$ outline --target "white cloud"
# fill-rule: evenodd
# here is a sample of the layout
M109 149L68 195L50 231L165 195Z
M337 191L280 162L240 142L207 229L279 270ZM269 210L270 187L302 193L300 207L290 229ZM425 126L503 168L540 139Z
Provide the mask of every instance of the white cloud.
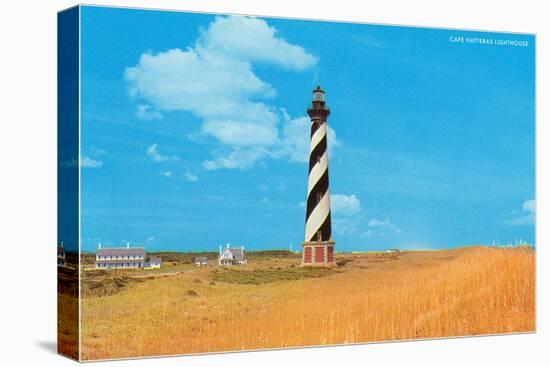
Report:
M86 156L82 156L80 159L80 167L83 168L101 168L103 165L103 161L93 159ZM62 167L67 168L76 168L78 167L77 160L75 159L71 159L62 163Z
M523 202L522 207L523 212L526 212L531 214L535 214L536 208L536 204L534 199L530 199L532 200L527 200Z
M229 57L225 55L205 52L200 49L189 48L185 50L173 49L153 55L149 53L141 55L139 62L135 67L126 68L125 77L130 86L130 93L135 97L139 97L150 102L155 107L166 111L181 110L190 111L203 118L212 118L229 115L240 116L238 109L243 104L246 108L242 113L246 117L259 110L251 110L255 105L249 98L267 98L275 95L272 87L258 78L253 72L249 63Z
M361 208L359 199L357 198L355 194L348 195L340 194L331 194L331 210L335 215L339 215L348 216L357 214L360 212Z
M332 215L332 224L334 233L340 236L348 236L353 235L356 231L360 221L360 217L356 215L350 216Z
M197 182L198 180L198 176L190 172L186 172L185 175L184 174L186 180L190 182Z
M171 161L175 161L179 160L179 157L172 155L173 156L168 156L162 155L158 152L157 145L156 143L147 148L147 154L152 160L156 162Z
M278 131L275 124L276 120L275 116L270 116L267 112L264 117L267 118L260 124L256 121L222 120L210 120L203 123L202 130L203 133L216 137L221 143L234 146L244 146L267 145L271 145L277 142Z
M251 167L257 160L270 153L263 147L241 148L236 147L225 157L219 157L213 160L208 160L203 163L203 167L207 170L214 170L223 168L230 169L236 168L241 169L246 169Z
M90 150L91 155L97 157L107 154L107 151L105 149L101 149L96 147L91 147Z
M389 217L383 220L379 220L374 218L368 222L368 230L364 232L364 236L368 238L379 237L383 237L393 235L397 235L401 233L401 229L396 225L390 222Z
M159 120L163 118L162 114L158 111L154 110L150 105L146 104L141 104L137 106L137 111L136 113L138 117L139 118L143 120Z
M60 163L63 168L76 168L78 167L77 160L73 158L71 159Z
M84 168L99 168L103 166L103 161L97 160L84 156L82 157L81 158L81 167Z
M172 177L172 172L170 171L164 171L160 173L162 174L162 175L168 178Z
M133 97L146 103L141 105L143 113L155 112L154 117L159 118L162 111L189 111L202 121L200 134L213 137L230 148L226 154L204 162L204 167L209 170L225 168L249 168L257 161L268 157L304 161L303 149L296 153L296 143L287 141L293 137L288 130L281 139L278 127L281 111L265 102L277 94L275 89L268 83L260 79L254 72L253 64L263 63L291 70L304 70L316 64L317 59L299 46L291 44L277 35L277 30L260 19L240 16L216 17L216 18L201 34L194 46L184 50L177 48L155 54L149 53L141 55L138 65L125 69L125 77ZM302 139L307 142L307 131Z
M277 190L281 192L283 192L287 190L287 185L284 183L282 182L277 185Z
M525 225L535 225L536 203L534 199L530 199L523 202L522 209L520 214L514 218L507 220L506 223L512 225L516 225L520 226Z
M276 35L277 30L267 24L264 20L252 17L233 16L229 17L218 17L201 36L199 44L209 51L215 53L220 52L229 54L240 59L255 62L262 62L278 65L288 69L302 70L312 66L317 62L316 58L305 51L302 47L290 44Z
M360 221L360 216L359 216L361 209L360 201L355 194L348 195L342 194L331 194L330 198L332 219L334 232L338 235L345 236L355 233Z
M268 184L263 183L258 186L259 191L266 192L270 190L270 188Z

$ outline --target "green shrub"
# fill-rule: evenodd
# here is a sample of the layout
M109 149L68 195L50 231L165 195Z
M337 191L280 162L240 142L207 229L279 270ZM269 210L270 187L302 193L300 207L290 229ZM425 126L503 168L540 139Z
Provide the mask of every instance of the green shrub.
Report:
M186 294L187 295L193 297L197 297L199 296L197 292L194 290L191 289L187 291Z
M279 268L280 270L275 269L257 270L237 270L227 269L227 271L219 273L213 273L211 278L215 281L238 284L252 284L257 285L281 281L288 281L311 278L316 278L328 276L334 274L335 272L332 268L318 267L290 267L285 269Z

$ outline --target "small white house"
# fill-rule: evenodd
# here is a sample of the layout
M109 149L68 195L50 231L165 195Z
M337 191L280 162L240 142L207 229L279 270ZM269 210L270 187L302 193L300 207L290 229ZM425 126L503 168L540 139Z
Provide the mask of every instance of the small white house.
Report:
M219 253L219 257L218 262L220 266L224 266L241 265L247 264L247 261L244 249L244 246L238 247L231 247L228 243L225 248L222 252L222 246L220 246Z
M57 265L60 266L66 266L66 257L63 242L61 242L57 247Z
M156 269L161 268L162 262L161 258L155 257L151 257L153 258L147 258L147 259L145 263L145 268L148 269Z
M196 256L194 262L195 266L201 267L202 266L208 266L208 258L205 256Z

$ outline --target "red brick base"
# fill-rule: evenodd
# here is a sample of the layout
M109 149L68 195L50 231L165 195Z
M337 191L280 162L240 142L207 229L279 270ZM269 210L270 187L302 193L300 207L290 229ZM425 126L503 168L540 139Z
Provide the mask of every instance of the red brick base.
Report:
M302 244L303 248L302 257L302 266L306 265L309 266L313 265L318 266L331 266L335 265L334 250L334 241L321 241L319 242L305 242Z
M335 261L334 256L334 246L328 246L327 249L327 262L331 263Z
M303 258L303 262L306 263L312 263L312 247L305 247L304 249Z

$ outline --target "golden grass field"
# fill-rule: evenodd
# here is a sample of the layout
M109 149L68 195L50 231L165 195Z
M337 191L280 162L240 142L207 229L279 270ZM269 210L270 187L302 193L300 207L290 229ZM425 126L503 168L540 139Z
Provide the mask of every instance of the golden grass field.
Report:
M58 267L58 281L57 306L58 310L57 325L58 332L57 345L58 352L74 359L78 359L78 317L79 313L78 296L78 275L76 268Z
M518 332L535 331L535 251L528 248L500 248L467 247L442 251L416 251L386 254L374 253L336 255L340 266L330 269L299 268L299 254L274 258L257 256L248 265L228 270L213 266L171 275L130 281L126 278L120 278L121 289L104 297L97 292L83 292L82 309L82 360L177 354L350 343ZM120 272L101 275L106 279L120 277Z

